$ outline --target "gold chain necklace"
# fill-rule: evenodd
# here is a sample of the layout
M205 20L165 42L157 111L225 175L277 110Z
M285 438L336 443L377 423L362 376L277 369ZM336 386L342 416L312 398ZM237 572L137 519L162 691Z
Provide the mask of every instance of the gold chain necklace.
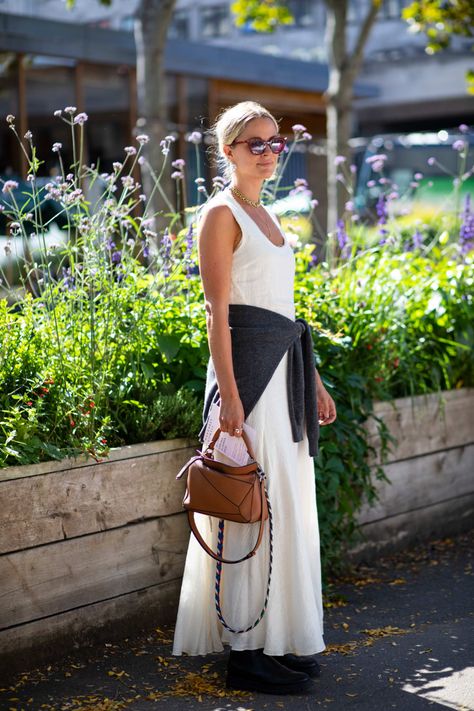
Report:
M256 208L260 206L261 206L261 204L260 200L256 201L254 201L248 198L243 194L239 191L237 187L234 186L230 188L230 189L233 194L241 199L245 202Z
M259 199L258 201L253 201L244 195L234 186L229 189L233 195L239 197L245 202L256 208L263 206ZM269 225L267 212L264 208L264 218L266 234L268 240L274 244L275 244L271 238L271 229L269 229ZM280 246L279 244L275 246Z

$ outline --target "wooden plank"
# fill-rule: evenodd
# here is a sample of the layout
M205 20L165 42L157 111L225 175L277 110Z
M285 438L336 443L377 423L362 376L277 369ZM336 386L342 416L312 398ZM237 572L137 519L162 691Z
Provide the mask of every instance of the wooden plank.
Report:
M325 113L325 101L322 94L315 91L307 91L294 89L290 91L286 88L274 86L264 86L259 83L254 84L223 79L213 79L213 89L217 101L222 105L229 105L241 100L253 100L263 104L271 110L273 108L278 111L298 109L300 111L304 110L309 113Z
M398 445L388 457L388 461L395 461L445 449L474 443L474 388L465 388L460 390L444 391L439 394L420 395L413 398L400 398L390 402L375 402L375 414L383 419L392 435L398 439ZM371 445L378 450L380 446L379 438L376 431L376 421L371 419L366 423Z
M162 440L120 447L111 449L108 455L99 461L86 455L75 458L66 458L59 461L48 461L37 464L12 466L0 469L0 483L12 479L41 475L56 471L67 471L83 467L94 466L102 463L126 459L132 459L150 454L184 449L197 446L196 442L190 439L182 438L170 440Z
M178 578L182 575L189 536L187 517L183 513L131 526L124 527L43 546L39 555L37 548L5 555L0 558L0 629L69 610Z
M78 648L86 647L106 641L112 642L145 630L152 634L156 627L174 622L176 614L182 580L178 578L80 608L9 628L0 632L0 668L8 669L8 675L31 668L33 665L45 663L62 658Z
M358 522L364 523L415 510L458 496L469 495L474 492L474 445L461 447L407 460L391 463L385 466L384 470L391 483L376 481L376 488L380 498L370 506L366 502L358 513Z
M123 526L133 522L181 512L186 479L176 481L175 476L193 453L193 448L165 451L136 458L112 461L51 473L46 476L36 476L0 482L0 508L2 515L0 522L0 553L19 550L61 540Z
M360 530L365 539L353 545L346 555L351 562L370 562L376 559L380 554L392 552L406 548L432 536L444 537L471 529L474 518L474 493L430 505L418 510L400 514L380 520L363 524Z

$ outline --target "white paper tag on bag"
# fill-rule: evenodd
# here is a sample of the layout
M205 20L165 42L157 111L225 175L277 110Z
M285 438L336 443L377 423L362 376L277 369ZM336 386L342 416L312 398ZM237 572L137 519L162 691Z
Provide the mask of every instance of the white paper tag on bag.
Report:
M244 440L240 437L232 436L227 433L221 433L215 445L215 449L240 466L247 464L250 458ZM216 430L219 426L219 420L220 406L215 402L211 408L209 414L204 435L203 448L203 452L207 448ZM250 441L252 448L255 449L256 443L256 431L244 422L244 429Z

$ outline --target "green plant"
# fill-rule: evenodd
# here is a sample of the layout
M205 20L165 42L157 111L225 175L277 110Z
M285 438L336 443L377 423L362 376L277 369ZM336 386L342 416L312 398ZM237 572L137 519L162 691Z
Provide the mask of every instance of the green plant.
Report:
M79 154L54 182L36 188L37 157L30 142L30 187L20 199L11 180L3 184L3 208L11 230L6 259L13 259L15 241L26 245L19 284L7 286L0 304L0 466L30 463L85 452L101 458L112 447L160 438L195 437L200 427L202 399L209 355L204 305L195 263L195 208L186 206L179 212L167 201L162 209L169 226L159 233L134 176L140 157L140 148L127 147L125 160L107 175L82 165L80 145L83 120L66 113ZM376 420L381 442L381 465L369 467L370 448L364 424L373 416L374 401L474 385L472 297L474 220L467 202L461 215L447 215L441 226L433 219L422 238L415 238L420 225L386 218L386 202L380 201L380 225L373 227L341 220L336 236L341 252L332 263L314 259L314 243L296 249L295 299L298 313L312 325L317 363L327 388L337 402L338 418L330 427L321 427L319 455L315 464L324 579L344 565L344 552L357 538L356 514L363 501L374 501L376 481L384 479L383 459L393 441L382 420ZM55 246L48 239L50 221L43 222L41 205L53 197L65 227L64 240ZM270 203L279 197L281 174L264 188L265 199ZM90 205L86 185L100 181L104 191L97 204ZM157 182L165 169L171 138L163 142L163 163L157 176ZM34 256L28 246L33 232L42 246ZM183 181L183 162L174 160L175 180ZM293 191L309 193L305 180L297 180ZM197 179L199 193L209 197L201 177ZM222 180L215 179L213 190L222 188ZM304 140L300 125L294 140Z

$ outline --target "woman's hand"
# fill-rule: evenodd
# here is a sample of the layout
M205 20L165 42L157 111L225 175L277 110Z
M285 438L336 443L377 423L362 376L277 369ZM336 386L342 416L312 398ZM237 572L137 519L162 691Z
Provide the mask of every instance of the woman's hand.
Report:
M322 425L328 425L335 421L336 417L337 417L336 408L334 401L327 391L322 382L318 372L316 370L316 385L318 414L319 424Z
M242 432L244 420L245 420L244 411L239 395L233 395L235 396L221 397L220 406L219 425L222 432L226 432L232 436L242 436Z

